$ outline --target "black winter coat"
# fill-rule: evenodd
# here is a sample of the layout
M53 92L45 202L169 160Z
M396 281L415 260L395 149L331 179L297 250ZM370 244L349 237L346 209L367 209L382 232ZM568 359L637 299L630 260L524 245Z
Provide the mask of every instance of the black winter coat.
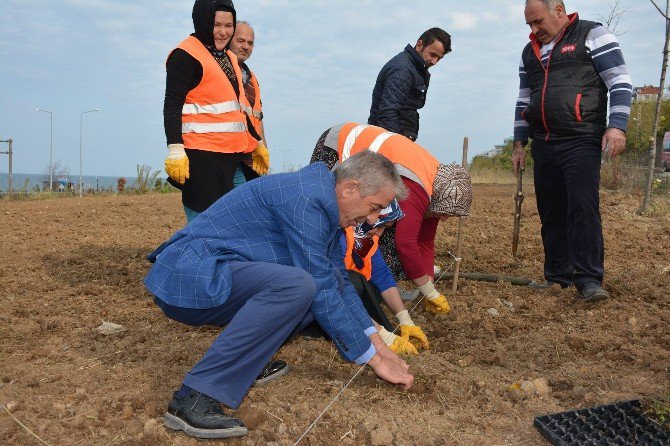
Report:
M372 96L372 102L368 124L379 126L389 131L403 135L412 140L417 139L419 128L419 116L418 109L422 108L425 104L430 77L428 70L420 56L412 46L408 44L403 51L386 63L378 75Z

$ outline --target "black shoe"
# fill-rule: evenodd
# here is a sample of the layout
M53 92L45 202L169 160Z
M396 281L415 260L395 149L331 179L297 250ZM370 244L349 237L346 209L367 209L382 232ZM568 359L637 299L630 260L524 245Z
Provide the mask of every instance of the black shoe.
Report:
M299 332L299 335L311 339L316 339L327 338L327 336L319 324L315 321L306 326L306 327Z
M587 282L582 288L579 292L580 299L585 302L594 302L610 298L610 294L597 283L593 282Z
M227 438L244 436L249 432L241 420L227 416L218 402L212 398L192 389L187 396L180 398L176 396L176 392L168 406L168 410L164 415L163 421L165 426L174 430L181 430L190 436L200 438Z
M289 372L290 368L286 362L282 360L272 360L265 365L256 379L251 386L261 386L278 378L285 375Z
M532 280L527 286L531 288L539 290L548 289L556 285L561 285L557 282L549 280L541 284L538 283L534 280ZM562 285L560 287L564 288Z

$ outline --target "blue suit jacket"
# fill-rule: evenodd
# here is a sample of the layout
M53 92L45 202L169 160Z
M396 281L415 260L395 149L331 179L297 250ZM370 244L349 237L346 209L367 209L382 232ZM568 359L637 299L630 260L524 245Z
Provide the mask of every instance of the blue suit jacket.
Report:
M346 273L339 245L339 211L335 193L335 178L323 163L314 163L294 173L268 175L244 184L225 195L184 228L176 233L148 257L155 262L144 280L146 287L157 297L170 305L187 308L204 309L224 304L229 296L232 282L229 261L267 262L298 267L310 273L316 282L316 291L311 308L314 317L333 340L343 357L358 362L368 361L375 351L367 335L374 331L372 323Z

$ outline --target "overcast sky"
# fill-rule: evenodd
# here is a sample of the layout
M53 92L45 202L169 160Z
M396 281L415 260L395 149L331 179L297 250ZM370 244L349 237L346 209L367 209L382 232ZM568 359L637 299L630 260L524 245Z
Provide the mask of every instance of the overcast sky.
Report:
M380 67L409 43L414 44L423 30L437 25L451 33L453 51L431 69L432 77L426 106L421 110L421 127L418 141L443 162L460 161L463 136L470 137L470 156L490 150L512 134L513 113L518 86L517 64L529 34L523 15L523 0L410 1L236 0L238 19L248 20L256 30L256 48L249 64L261 81L267 137L274 170L281 170L283 164L305 166L318 136L331 125L347 121L367 122L372 88ZM191 0L0 0L0 140L14 139L14 173L42 173L49 164L49 114L35 111L36 106L53 112L54 158L78 174L81 112L97 108L101 111L83 115L83 175L133 176L138 163L162 170L166 152L162 116L165 81L164 62L169 52L192 31ZM648 0L621 0L626 9L618 26L619 38L635 86L658 84L663 43L664 20ZM581 18L593 20L609 14L612 0L565 1L569 13L577 8ZM0 154L0 172L7 172L7 156Z

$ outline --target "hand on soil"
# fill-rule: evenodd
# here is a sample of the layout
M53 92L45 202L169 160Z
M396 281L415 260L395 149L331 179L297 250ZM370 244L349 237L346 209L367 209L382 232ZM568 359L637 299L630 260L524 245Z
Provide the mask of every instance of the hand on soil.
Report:
M375 347L378 355L392 362L396 363L405 371L409 370L409 365L399 356L394 352L382 341L380 336L376 333L369 337L372 343Z
M400 363L382 355L378 352L368 363L376 375L389 383L401 385L405 391L406 390L410 389L414 380L414 376L407 371Z

